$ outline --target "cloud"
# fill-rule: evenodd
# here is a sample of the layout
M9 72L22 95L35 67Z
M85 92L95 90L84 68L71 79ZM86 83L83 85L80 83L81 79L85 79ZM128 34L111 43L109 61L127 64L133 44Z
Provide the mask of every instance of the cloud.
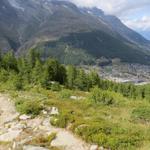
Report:
M123 20L124 23L128 26L132 28L141 31L139 30L144 31L150 31L150 16L143 16L143 17L139 19L129 20Z
M78 6L85 7L95 7L95 6L102 9L103 10L107 13L112 14L119 16L125 15L127 13L132 12L136 10L137 11L138 9L142 9L142 8L150 6L150 0L131 0L133 1L129 0L68 0L70 1L78 5Z
M114 15L118 17L129 27L141 33L141 34L145 35L146 31L149 32L150 32L150 0L68 0L79 6L84 7L97 7L103 10L106 14L110 14ZM144 34L143 33L144 30Z

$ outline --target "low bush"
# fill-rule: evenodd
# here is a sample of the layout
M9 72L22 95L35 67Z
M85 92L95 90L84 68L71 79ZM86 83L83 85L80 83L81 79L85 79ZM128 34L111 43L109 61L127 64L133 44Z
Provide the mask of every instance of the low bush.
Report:
M132 150L136 147L140 145L142 140L143 140L143 134L141 131L137 131L133 129L123 128L120 127L119 132L117 131L116 124L100 123L97 124L85 125L77 127L75 130L75 133L83 138L86 142L91 143L96 143L100 146L104 146L105 148L109 148L112 150L120 150L120 149L124 150L129 149L127 150Z
M34 116L38 115L43 108L41 105L40 101L32 100L22 100L20 99L16 101L15 104L18 111L22 114L26 114Z
M72 93L72 91L67 89L63 89L65 90L60 91L59 96L59 98L64 99L69 99L71 97Z
M20 76L14 76L14 78L12 80L12 85L14 89L15 90L22 90L23 88L23 84L22 80Z
M60 91L61 89L61 87L59 83L58 82L54 82L53 84L52 82L50 89L53 91Z
M73 116L72 112L69 112L65 111L67 112L62 112L62 113L56 116L52 117L50 121L52 125L58 127L62 128L66 128L68 124L74 122L74 114Z
M96 87L92 89L91 92L90 96L90 100L95 103L100 103L106 105L111 105L115 103L115 101L112 95L111 96L111 92L105 91L102 90L97 87Z

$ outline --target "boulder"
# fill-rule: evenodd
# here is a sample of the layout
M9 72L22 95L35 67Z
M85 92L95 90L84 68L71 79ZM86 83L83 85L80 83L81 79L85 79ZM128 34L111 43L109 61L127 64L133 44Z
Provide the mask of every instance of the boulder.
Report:
M54 107L52 107L51 110L50 115L59 115L59 111L58 108Z
M70 99L77 100L85 99L85 97L79 96L71 96Z
M43 115L47 115L49 113L47 111L43 110L42 111Z
M71 96L70 99L77 100L79 98L76 96Z
M18 117L20 118L18 119L22 120L26 120L31 118L32 117L24 114Z
M90 150L98 150L98 145L91 145Z

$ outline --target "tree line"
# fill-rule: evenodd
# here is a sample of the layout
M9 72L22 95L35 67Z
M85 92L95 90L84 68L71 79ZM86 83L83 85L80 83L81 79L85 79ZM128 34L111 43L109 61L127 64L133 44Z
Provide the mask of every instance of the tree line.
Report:
M41 58L39 53L38 53L34 50L30 50L28 54L24 56L16 57L12 51L10 51L4 54L0 53L0 82L2 83L6 83L11 84L12 87L18 90L25 89L23 88L27 85L34 86L40 86L47 89L50 89L55 86L55 87L59 87L59 85L62 85L70 89L78 89L84 91L89 91L91 88L96 86L103 90L115 91L116 92L123 94L123 96L136 99L138 98L143 99L150 99L150 85L140 86L136 86L132 84L122 84L113 82L106 80L101 79L98 74L95 70L87 71L86 71L82 68L77 67L72 65L65 66L61 64L56 60L52 58L43 59Z

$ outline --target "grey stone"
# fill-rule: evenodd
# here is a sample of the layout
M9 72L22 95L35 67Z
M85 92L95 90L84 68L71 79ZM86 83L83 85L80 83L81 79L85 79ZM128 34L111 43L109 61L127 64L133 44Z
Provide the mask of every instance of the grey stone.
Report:
M23 131L21 130L13 130L11 131L10 131L4 134L0 135L0 141L4 141L2 142L6 141L4 142L9 142L13 140L19 136L19 134Z
M59 115L59 113L58 108L54 107L52 107L51 110L50 115Z
M90 150L98 150L98 145L91 145Z
M18 119L22 120L26 120L31 118L32 117L24 114L18 117L20 118Z
M25 146L23 146L23 150L49 150L47 148L35 146L29 145Z

